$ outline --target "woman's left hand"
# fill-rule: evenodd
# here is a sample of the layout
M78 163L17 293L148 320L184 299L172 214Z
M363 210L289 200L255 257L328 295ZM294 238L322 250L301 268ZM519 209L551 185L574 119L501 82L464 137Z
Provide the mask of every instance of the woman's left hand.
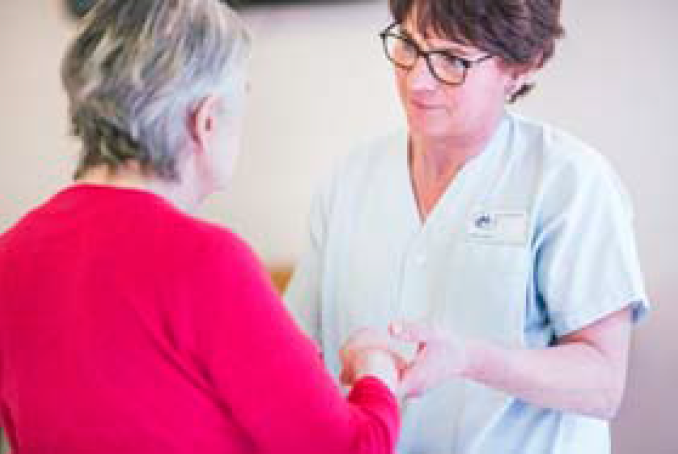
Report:
M401 394L405 397L419 397L452 377L462 375L469 366L469 361L466 343L462 339L443 330L420 322L403 322L392 323L389 327L389 331L393 337L406 342L413 342L418 344L417 352L414 358L405 368L401 370L400 385Z

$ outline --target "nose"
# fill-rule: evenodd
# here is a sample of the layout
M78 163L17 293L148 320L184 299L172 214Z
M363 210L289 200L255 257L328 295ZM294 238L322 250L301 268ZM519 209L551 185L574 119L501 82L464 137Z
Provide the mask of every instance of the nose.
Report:
M435 77L431 72L425 58L420 56L417 60L413 68L408 72L407 79L409 89L413 91L430 91L435 89L438 83L437 79Z

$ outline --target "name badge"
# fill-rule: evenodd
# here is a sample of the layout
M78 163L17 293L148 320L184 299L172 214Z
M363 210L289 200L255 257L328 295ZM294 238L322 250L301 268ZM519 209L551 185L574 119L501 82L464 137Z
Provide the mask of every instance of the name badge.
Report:
M492 210L477 210L471 217L467 230L467 235L472 241L491 244L500 244L521 246L526 244L528 231L528 217L526 211Z

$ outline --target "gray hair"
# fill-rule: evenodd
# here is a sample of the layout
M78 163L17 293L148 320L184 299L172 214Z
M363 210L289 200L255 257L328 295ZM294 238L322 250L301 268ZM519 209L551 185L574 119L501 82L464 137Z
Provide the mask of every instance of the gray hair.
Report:
M184 150L189 140L188 119L196 107L207 95L231 91L241 76L250 43L249 35L235 13L219 0L99 0L98 4L85 18L80 32L67 51L62 64L62 78L69 100L69 114L73 134L82 139L83 151L76 174L77 179L89 168L104 164L115 172L127 161L137 161L145 174L168 180L178 180L177 165L180 150Z

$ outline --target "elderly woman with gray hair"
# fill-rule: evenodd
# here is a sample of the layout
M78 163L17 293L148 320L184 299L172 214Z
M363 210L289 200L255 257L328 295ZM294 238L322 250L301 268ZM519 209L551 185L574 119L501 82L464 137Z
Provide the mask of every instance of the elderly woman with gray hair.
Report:
M0 419L15 453L218 453L385 453L393 450L399 426L395 358L380 348L381 338L368 330L356 334L367 347L344 352L354 387L345 398L324 368L314 344L297 330L251 251L241 240L225 229L195 219L188 214L204 197L228 181L238 150L239 125L246 83L247 35L235 14L218 0L104 0L86 17L83 29L68 50L62 67L74 133L82 140L83 152L74 183L31 212L0 238Z

